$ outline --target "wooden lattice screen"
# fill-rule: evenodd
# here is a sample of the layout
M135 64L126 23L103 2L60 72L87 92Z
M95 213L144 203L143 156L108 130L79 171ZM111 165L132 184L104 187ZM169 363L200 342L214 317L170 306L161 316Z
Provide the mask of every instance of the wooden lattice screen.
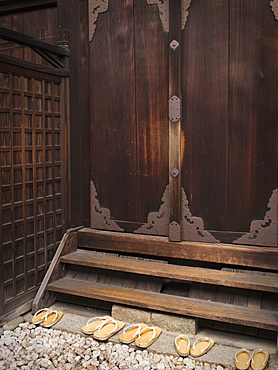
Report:
M67 166L67 143L66 139L67 131L66 88L67 82L65 77L34 71L30 69L12 66L0 62L0 133L1 155L1 206L0 219L2 231L1 243L3 252L1 257L2 275L0 291L2 306L0 310L0 317L23 303L30 301L34 296L37 288L42 279L55 252L57 245L65 230L68 211L66 170Z

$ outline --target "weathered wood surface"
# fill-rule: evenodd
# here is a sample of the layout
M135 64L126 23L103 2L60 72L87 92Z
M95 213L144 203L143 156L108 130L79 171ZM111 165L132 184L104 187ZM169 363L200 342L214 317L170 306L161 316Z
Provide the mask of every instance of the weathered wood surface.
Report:
M133 259L121 258L113 256L91 253L77 250L77 251L61 257L60 261L63 263L92 267L103 269L113 270L137 274L189 281L193 281L202 283L236 287L241 288L274 292L278 293L278 273L276 277L271 277L259 275L224 271L218 270L195 267L175 265L171 264L162 264L157 262L145 261Z
M212 262L216 263L244 266L267 269L277 271L278 261L278 249L274 248L270 248L224 244L188 242L169 242L166 237L145 236L112 232L107 232L85 228L78 232L78 246L90 248L105 251L116 251L126 253L133 253L172 258L177 258L191 260Z
M185 315L238 324L272 330L278 330L278 313L270 311L244 307L200 300L157 293L108 285L93 283L87 281L68 278L64 278L48 285L47 289L53 292L57 292L75 295L117 303L161 311Z
M39 309L44 308L42 307L47 307L55 301L55 296L52 295L46 288L49 283L54 281L64 276L63 266L60 261L60 257L75 250L76 250L77 233L73 231L69 230L64 235L62 240L48 269L46 274L33 302L32 307L32 311L35 312Z

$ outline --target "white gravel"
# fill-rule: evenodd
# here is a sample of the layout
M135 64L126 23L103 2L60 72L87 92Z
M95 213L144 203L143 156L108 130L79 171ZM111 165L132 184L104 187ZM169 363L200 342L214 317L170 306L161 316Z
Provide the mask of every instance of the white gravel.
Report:
M123 370L149 370L153 369L160 370L168 369L201 370L227 370L220 366L213 365L196 361L190 358L185 358L170 356L166 356L145 350L139 350L128 345L114 344L110 342L97 342L92 338L70 333L52 328L48 329L25 322L12 331L10 330L5 330L0 337L0 369L16 369L27 370L46 369L51 370L55 369L68 370L72 369L79 370L83 369L94 370L116 369Z

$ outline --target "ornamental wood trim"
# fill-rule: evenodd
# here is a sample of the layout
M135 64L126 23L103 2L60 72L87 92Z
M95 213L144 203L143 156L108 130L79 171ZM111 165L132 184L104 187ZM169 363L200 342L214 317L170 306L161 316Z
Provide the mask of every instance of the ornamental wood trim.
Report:
M102 13L107 11L109 6L109 1L107 0L88 0L88 6L89 26L89 42L92 41L96 28L96 24L98 17L99 13Z
M271 9L274 14L276 20L278 20L278 0L272 0L274 1L270 1L270 3Z
M250 228L250 232L245 234L241 237L233 242L234 243L240 244L259 245L264 246L277 247L278 245L277 217L278 190L278 189L275 189L272 194L269 200L268 206L269 210L267 211L263 220L255 220L251 222Z
M101 207L99 202L97 199L97 194L95 186L92 180L91 182L90 188L91 195L90 204L91 210L91 214L90 227L92 228L108 230L119 231L123 231L125 230L118 226L115 222L111 220L110 211L109 209Z

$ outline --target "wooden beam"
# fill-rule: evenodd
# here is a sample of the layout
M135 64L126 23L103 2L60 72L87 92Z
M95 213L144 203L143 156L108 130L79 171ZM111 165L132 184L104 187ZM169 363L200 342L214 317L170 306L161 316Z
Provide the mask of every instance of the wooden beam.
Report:
M174 241L178 241L182 240L181 221L181 119L180 115L181 95L180 72L180 49L179 45L181 41L181 0L170 0L169 3L169 201L170 205L169 234L169 240ZM175 117L171 118L174 112Z
M44 7L48 7L55 6L57 2L57 0L0 0L0 14L6 13L10 13L19 12L23 10L34 9Z
M63 57L64 56L69 56L70 54L68 49L58 46L42 40L29 36L20 32L8 29L0 26L0 38L3 39L10 41L14 41L19 44L28 46L32 48L33 47L43 51L47 51L55 55Z

